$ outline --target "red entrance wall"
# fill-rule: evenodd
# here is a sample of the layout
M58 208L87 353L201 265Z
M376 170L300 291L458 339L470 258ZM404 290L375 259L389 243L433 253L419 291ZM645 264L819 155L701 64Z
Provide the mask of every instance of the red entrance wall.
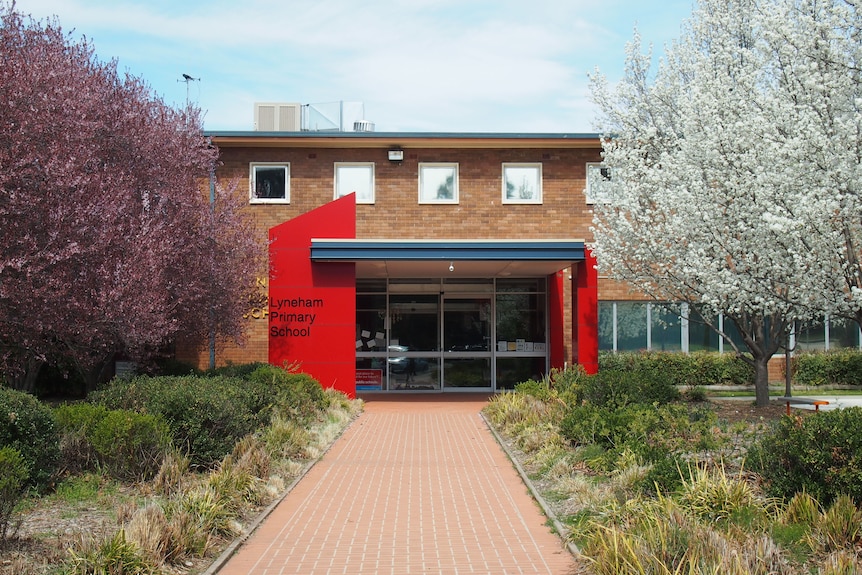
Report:
M577 263L573 268L575 285L573 307L573 347L576 355L575 361L584 367L587 373L594 374L598 372L598 275L596 267L596 259L588 248L585 253L585 260Z
M310 261L311 238L356 238L356 217L355 196L351 194L271 228L269 232L269 363L280 366L297 364L300 370L310 374L325 387L332 387L354 398L356 389L355 344L355 265L351 263L331 263Z
M563 369L567 362L565 351L565 322L564 289L562 273L559 272L548 276L548 313L550 364L550 369Z

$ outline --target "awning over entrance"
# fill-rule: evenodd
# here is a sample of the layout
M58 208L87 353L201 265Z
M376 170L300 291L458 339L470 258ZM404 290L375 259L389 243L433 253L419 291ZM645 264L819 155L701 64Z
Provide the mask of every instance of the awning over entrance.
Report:
M564 239L542 240L451 240L359 239L311 239L311 260L317 262L355 262L356 276L361 278L456 277L534 277L547 276L585 259L585 244L583 240Z

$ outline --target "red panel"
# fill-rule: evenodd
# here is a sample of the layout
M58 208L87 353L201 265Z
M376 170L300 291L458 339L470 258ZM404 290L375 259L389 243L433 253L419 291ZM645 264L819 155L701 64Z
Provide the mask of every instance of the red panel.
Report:
M549 296L549 319L548 319L550 343L550 368L564 369L566 361L565 355L564 328L564 300L563 279L562 272L558 272L548 277Z
M353 263L311 262L310 257L311 239L316 238L355 238L355 196L351 194L270 229L269 336L269 362L276 365L299 364L301 370L313 376L325 387L332 387L355 397L355 267Z
M598 277L595 258L590 251L586 250L585 261L577 263L575 298L573 305L576 323L573 343L577 351L577 362L584 367L587 373L592 374L598 372Z

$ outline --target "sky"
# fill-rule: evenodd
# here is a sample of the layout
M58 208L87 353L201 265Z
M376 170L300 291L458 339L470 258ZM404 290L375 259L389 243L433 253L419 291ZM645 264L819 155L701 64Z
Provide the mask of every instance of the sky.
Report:
M597 71L613 82L624 73L625 47L638 29L644 46L652 45L656 59L679 34L683 23L692 14L693 0L242 0L15 0L16 11L40 21L54 16L75 41L86 36L101 61L117 60L118 70L143 79L159 97L172 106L197 105L203 112L206 131L248 131L254 128L254 105L258 102L291 102L311 105L327 111L345 106L354 118L370 121L377 132L593 133L597 130L588 77Z

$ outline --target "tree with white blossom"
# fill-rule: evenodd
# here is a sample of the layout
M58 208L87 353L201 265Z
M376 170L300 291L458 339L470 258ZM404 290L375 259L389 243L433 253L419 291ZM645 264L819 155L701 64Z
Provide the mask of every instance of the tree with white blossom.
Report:
M604 163L612 170L606 196L594 205L594 250L601 268L612 277L628 282L658 300L686 304L692 321L704 321L754 367L757 406L768 403L768 361L787 344L794 325L820 319L826 314L858 315L860 278L857 247L862 244L858 190L860 137L859 108L859 16L855 4L841 0L701 0L678 40L669 47L654 73L637 35L628 47L626 69L620 84L612 88L600 73L592 77L592 94L601 111L598 128L602 132ZM732 325L745 345L737 345L731 335Z

